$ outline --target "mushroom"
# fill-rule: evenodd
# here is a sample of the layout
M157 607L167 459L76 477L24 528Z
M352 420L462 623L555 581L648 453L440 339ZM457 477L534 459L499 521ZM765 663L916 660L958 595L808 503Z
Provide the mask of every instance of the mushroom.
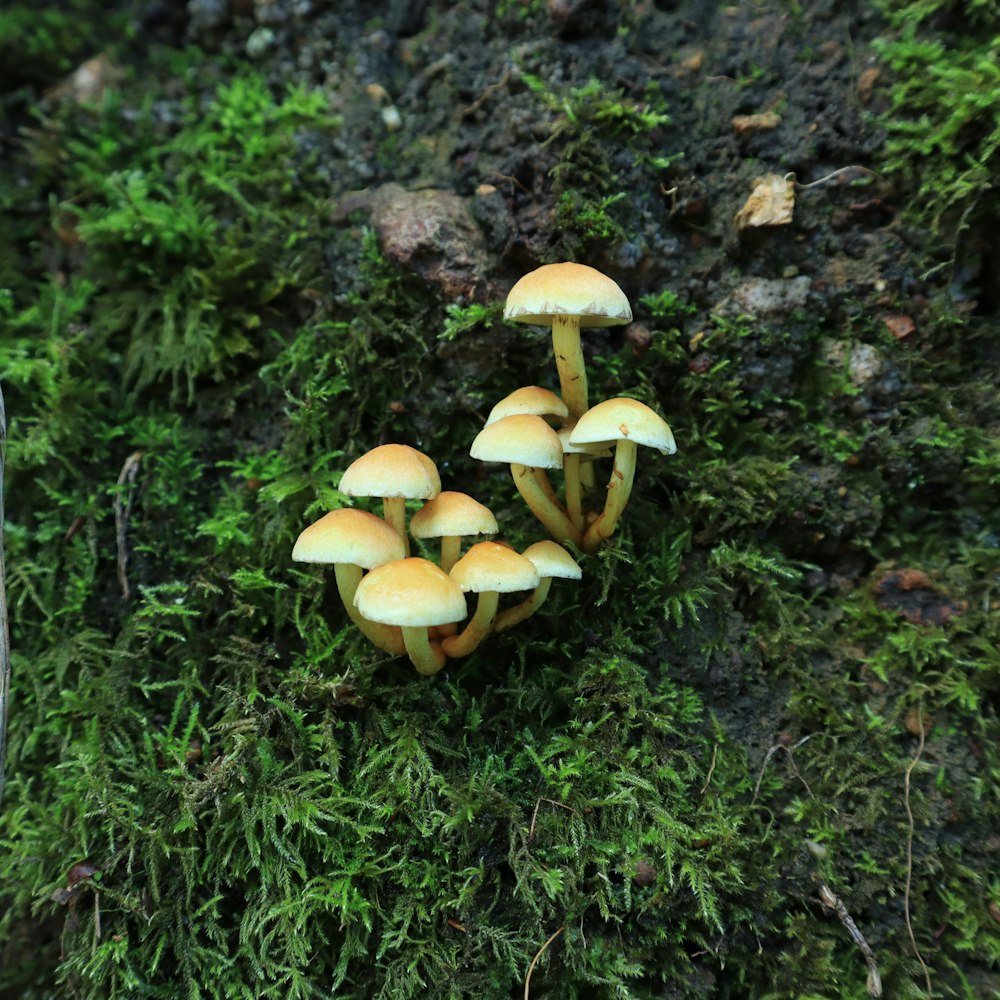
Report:
M330 512L301 532L292 550L292 560L310 563L333 564L339 593L349 616L367 638L378 647L397 656L404 653L404 644L400 630L365 619L355 606L354 600L357 587L362 579L362 570L404 558L403 540L387 522L373 514L352 508L342 508Z
M483 428L473 442L470 451L472 457L482 461L502 462L509 463L515 485L529 507L537 518L557 540L571 540L578 547L582 541L582 533L572 523L551 492L541 485L535 471L562 467L562 447L555 431L539 415L515 414L503 418Z
M472 618L462 633L442 639L442 648L448 657L464 656L474 651L491 630L497 611L500 594L536 588L540 581L539 572L531 561L503 544L486 541L472 546L466 555L456 563L451 572L451 576L464 592L478 593L477 608Z
M634 477L637 448L640 444L656 448L663 454L674 454L676 447L672 433L666 422L647 406L635 400L623 397L608 400L598 404L581 417L571 435L571 442L574 446L616 441L614 464L603 511L587 530L583 542L584 552L594 552L612 535L629 498Z
M526 386L515 390L494 406L486 420L487 426L506 416L517 414L532 414L544 417L553 416L564 420L568 414L567 406L560 397L550 390L539 386Z
M504 319L536 325L551 326L561 392L572 420L578 419L588 408L587 378L580 337L580 327L601 327L629 323L632 317L630 305L622 290L614 281L592 267L570 262L544 265L524 276L515 284L508 296L504 313Z
M448 574L459 557L462 535L496 534L499 529L495 517L485 506L466 494L452 491L444 491L428 501L411 519L410 531L416 539L441 538L441 549L440 566Z
M353 462L343 474L339 488L345 495L355 497L380 497L383 501L383 514L385 519L399 534L403 541L405 554L409 554L409 541L406 530L405 499L428 499L437 495L441 488L440 478L435 465L429 457L409 446L397 444L386 444L375 448Z
M582 569L563 547L549 540L545 540L533 544L524 550L523 555L535 565L541 581L529 597L518 605L500 612L494 620L493 632L501 632L525 620L534 614L547 598L554 577L578 580L582 578Z
M419 673L430 676L441 670L446 660L439 641L429 639L428 627L461 621L467 615L465 596L458 584L432 562L417 556L382 564L370 572L357 587L355 603L362 616L372 621L400 627L406 652Z

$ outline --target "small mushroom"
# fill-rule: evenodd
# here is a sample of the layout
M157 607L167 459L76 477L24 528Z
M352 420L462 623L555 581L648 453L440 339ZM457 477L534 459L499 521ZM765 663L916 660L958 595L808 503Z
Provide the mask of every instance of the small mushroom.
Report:
M487 426L506 416L517 414L532 414L544 417L550 416L565 419L568 414L567 406L560 397L550 390L539 386L526 386L515 390L495 405L486 419Z
M555 499L550 486L547 490L536 476L536 471L562 467L562 447L557 434L541 417L535 415L518 414L505 417L483 428L473 442L470 452L472 457L482 461L509 463L515 485L529 507L538 519L555 538L561 541L569 540L579 547L582 541L581 533Z
M538 586L540 580L539 573L532 562L503 544L486 541L472 546L466 555L456 563L451 572L452 577L464 592L478 593L476 612L462 633L442 639L442 648L448 657L465 656L472 652L490 632L497 612L500 594L530 589Z
M562 398L567 405L570 419L578 419L588 408L587 378L580 336L580 327L602 327L632 322L632 313L628 300L619 286L611 279L592 267L570 262L544 265L524 276L515 284L508 296L504 313L504 319L535 325L551 327Z
M372 570L359 584L355 596L355 604L362 615L371 621L400 627L406 652L419 673L429 675L439 672L447 661L439 641L430 639L427 628L461 621L466 615L465 596L458 584L433 563L417 556L387 563Z
M363 571L404 557L404 546L401 538L387 522L373 514L352 508L343 508L330 512L301 532L293 548L292 557L295 561L333 565L339 593L349 616L367 638L378 647L397 656L405 652L400 630L365 619L356 607L354 601L356 590L362 579Z
M563 547L549 540L544 540L533 544L524 550L523 556L534 564L540 577L539 583L530 596L519 604L500 612L494 621L493 632L501 632L531 617L547 599L553 577L578 580L582 578L582 569Z
M452 491L444 491L428 501L411 519L410 532L416 539L441 538L441 549L440 566L444 572L449 573L460 555L462 536L473 535L494 535L499 529L495 517L485 506L466 494Z
M598 404L581 417L571 435L571 444L583 445L616 441L614 464L603 511L585 532L583 547L585 552L594 552L612 535L629 498L634 478L637 448L640 444L658 449L663 454L674 454L676 447L672 433L667 423L646 405L630 398L615 398Z
M428 456L409 446L397 444L388 444L374 448L351 464L342 476L339 488L345 495L355 497L378 497L382 499L384 518L399 534L403 541L405 552L409 554L409 540L406 529L405 499L428 499L437 495L441 488L440 478L433 462Z

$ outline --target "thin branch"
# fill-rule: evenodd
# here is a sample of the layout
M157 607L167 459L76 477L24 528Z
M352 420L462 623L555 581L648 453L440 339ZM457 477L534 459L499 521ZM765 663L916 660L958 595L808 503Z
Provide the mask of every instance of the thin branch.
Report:
M128 485L127 498L123 504L121 490L115 493L113 503L116 529L117 551L117 571L123 599L127 600L130 596L130 587L127 574L128 556L127 537L130 518L133 506L135 491L135 482L144 452L139 450L134 452L126 459L117 481L119 488Z
M6 419L3 393L0 385L0 804L2 804L5 785L5 759L9 696L11 684L10 640L5 585L3 532L4 516L4 472L6 453Z
M882 982L874 954L861 932L847 910L843 901L832 892L827 885L821 883L819 887L819 897L822 904L826 907L834 911L849 934L852 940L860 950L868 968L867 990L872 1000L878 1000L882 995Z
M919 742L916 754L906 769L904 781L904 801L908 820L907 843L907 860L904 899L904 909L905 921L912 947L924 974L927 999L931 1000L933 992L929 969L923 959L917 944L912 926L910 901L913 865L913 856L914 818L910 801L911 775L921 758L925 743L924 718L921 699L918 703L917 713L919 736Z
M527 838L530 843L533 837L538 813L541 803L545 802L563 809L571 813L576 814L576 810L569 806L552 799L543 797L539 797L535 805Z
M562 925L548 938L535 955L530 964L526 975L523 994L524 1000L529 1000L530 980L535 967L541 956L553 942L565 929L565 925Z

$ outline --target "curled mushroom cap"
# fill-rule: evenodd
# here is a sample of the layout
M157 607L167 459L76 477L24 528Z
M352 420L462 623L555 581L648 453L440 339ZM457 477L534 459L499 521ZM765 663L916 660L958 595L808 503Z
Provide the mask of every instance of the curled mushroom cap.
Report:
M544 417L553 416L562 419L568 415L568 409L562 399L549 389L537 386L526 386L515 390L494 406L486 420L487 426L506 416L518 414L532 414Z
M428 627L461 621L466 615L465 597L460 587L436 565L424 559L414 557L388 563L374 569L358 585L355 602L362 616L373 621L400 627L407 654L420 673L431 674L438 672L444 664L445 658L439 643L429 640Z
M579 263L564 262L544 265L520 278L509 292L504 312L505 319L536 325L549 326L554 316L562 315L579 317L579 325L583 327L602 327L632 322L632 312L628 299L616 282L596 269Z

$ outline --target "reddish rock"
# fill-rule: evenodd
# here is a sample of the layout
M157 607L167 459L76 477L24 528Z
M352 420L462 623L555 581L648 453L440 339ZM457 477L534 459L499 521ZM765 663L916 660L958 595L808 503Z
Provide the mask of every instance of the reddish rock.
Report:
M890 610L911 623L921 625L946 625L953 616L963 614L967 608L967 602L951 600L936 588L925 572L916 569L906 568L887 573L878 580L875 586L876 605L882 610Z

